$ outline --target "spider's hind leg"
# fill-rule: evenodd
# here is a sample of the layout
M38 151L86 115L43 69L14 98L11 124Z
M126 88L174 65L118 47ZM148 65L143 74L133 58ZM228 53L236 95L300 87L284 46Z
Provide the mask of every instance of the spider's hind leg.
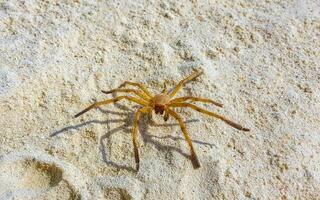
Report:
M144 93L138 90L132 89L122 89L116 88L118 89L115 89L107 91L102 90L100 91L106 94L110 94L116 92L134 93L135 94L144 100L148 101L151 98Z
M229 125L239 130L244 131L250 131L250 129L244 127L228 119L223 116L213 112L208 111L197 106L189 103L184 103L177 102L179 103L173 103L169 105L172 107L188 107L197 111L201 113L208 114L206 115L212 116L219 119L223 121Z
M206 98L197 97L189 96L184 96L186 97L182 97L176 98L171 100L170 103L184 102L188 100L201 102L206 103L211 103L217 106L222 107L223 107L223 104L217 102L213 100Z
M125 82L121 84L118 88L121 88L127 86L125 85L129 85L137 87L143 91L149 98L152 98L153 96L143 84L129 81L125 81Z

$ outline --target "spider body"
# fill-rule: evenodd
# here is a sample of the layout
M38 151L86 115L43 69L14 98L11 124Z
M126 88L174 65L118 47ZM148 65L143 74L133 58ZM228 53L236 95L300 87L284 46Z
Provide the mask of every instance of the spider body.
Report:
M239 130L244 131L248 131L250 130L228 119L223 116L216 113L201 108L193 104L187 102L188 100L193 102L196 101L206 103L210 103L220 107L224 106L223 105L210 99L190 96L175 98L174 97L176 94L185 84L201 75L204 72L200 71L196 71L179 82L170 92L168 92L165 84L162 93L156 95L152 95L146 88L143 84L132 82L127 81L122 84L117 88L109 91L102 91L103 93L108 94L116 92L133 93L135 96L128 95L118 96L114 98L94 103L74 116L78 117L88 111L99 106L117 102L123 99L134 102L142 106L142 107L137 110L135 114L133 127L132 132L132 136L134 151L136 165L136 169L138 170L140 161L139 156L137 136L138 130L138 124L141 114L147 114L152 115L152 111L154 110L156 114L164 115L164 120L167 121L170 115L176 120L177 120L180 126L185 139L189 147L190 151L190 158L195 169L200 168L200 163L195 152L193 145L188 133L185 125L182 119L174 110L174 108L179 107L185 107L190 108L201 113L203 113L221 120L233 127ZM126 85L130 85L138 88L136 89L123 89Z

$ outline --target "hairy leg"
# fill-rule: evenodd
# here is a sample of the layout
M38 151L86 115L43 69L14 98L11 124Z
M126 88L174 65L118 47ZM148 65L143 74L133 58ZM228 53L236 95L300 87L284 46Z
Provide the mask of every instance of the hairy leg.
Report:
M188 103L173 103L168 106L170 107L188 107L193 109L199 112L215 117L223 121L229 125L239 130L246 131L251 131L247 128L243 127L240 125L236 123L231 121L232 120L227 119L223 116L213 112L208 111L192 104Z
M183 102L189 100L193 101L197 101L207 103L211 103L217 106L222 107L223 107L223 104L216 102L210 99L197 97L187 96L186 97L182 97L173 99L169 102L172 103Z
M128 100L139 104L143 106L147 106L148 103L142 100L129 96L120 96L115 98L114 98L95 103L86 108L80 112L78 113L74 116L75 118L80 116L81 115L94 108L96 108L102 105L113 103L123 99L127 99Z
M138 90L132 89L115 89L107 91L102 90L103 93L108 94L115 92L125 92L129 93L131 92L135 94L141 98L147 101L151 98L150 97Z
M192 162L194 169L196 169L200 167L200 163L195 152L192 142L187 131L184 123L180 116L175 112L169 109L167 109L166 112L167 112L172 116L178 121L184 136L190 149L190 154L191 152L190 158Z
M135 86L141 89L148 97L152 98L153 96L147 89L143 84L139 83L132 82L128 81L126 81L120 85L119 88L123 87L127 85L130 85Z
M142 113L148 113L150 109L149 107L144 107L140 109L135 113L135 115L134 122L132 132L132 137L134 149L135 161L136 165L136 169L138 172L139 168L139 161L140 163L138 147L137 135L138 131L139 121L141 114Z
M196 69L196 71L184 79L179 82L169 95L171 98L181 89L183 85L196 78L202 74L204 72L202 71L197 71Z

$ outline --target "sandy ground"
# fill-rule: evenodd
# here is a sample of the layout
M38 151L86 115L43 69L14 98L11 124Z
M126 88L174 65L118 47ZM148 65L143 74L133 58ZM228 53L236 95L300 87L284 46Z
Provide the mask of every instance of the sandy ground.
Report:
M320 199L320 0L208 1L96 1L38 1L34 0L16 1L7 0L0 3L0 174L0 199L225 199ZM224 104L224 109L198 103L201 107L220 113L249 128L251 132L241 132L216 119L205 116L189 109L176 109L186 122L202 167L195 171L188 158L189 150L178 124L172 119L165 123L160 116L154 116L155 124L150 124L147 117L141 118L139 139L141 160L139 172L134 171L135 167L131 131L134 112L139 107L127 101L93 110L74 120L73 115L93 102L113 97L99 92L117 87L126 79L146 84L153 93L161 91L165 80L171 89L179 80L191 73L193 69L202 69L205 74L187 85L177 96L191 95L211 98Z

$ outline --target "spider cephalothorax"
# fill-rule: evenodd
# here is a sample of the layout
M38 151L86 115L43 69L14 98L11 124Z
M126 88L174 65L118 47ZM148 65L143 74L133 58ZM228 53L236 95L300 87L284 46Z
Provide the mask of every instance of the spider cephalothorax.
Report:
M135 114L134 124L133 127L132 134L134 150L136 165L136 169L139 170L139 155L137 137L138 128L138 124L141 114L147 114L151 115L153 110L158 114L164 115L164 120L167 121L170 115L178 121L182 131L190 149L191 154L190 158L195 169L200 167L200 163L197 157L190 138L183 121L179 115L172 108L179 107L188 107L199 112L212 116L221 120L233 127L239 130L245 131L249 131L249 129L245 128L238 124L227 119L221 115L213 112L208 111L197 106L193 104L186 102L188 100L192 101L196 101L206 103L211 103L222 108L222 104L216 102L212 100L205 98L201 98L189 96L181 97L177 98L173 98L183 85L199 76L204 72L200 71L196 71L179 82L175 88L172 91L168 92L165 86L162 92L156 95L152 95L146 88L143 84L132 82L127 81L122 84L119 88L108 91L101 91L104 93L109 94L115 92L122 92L131 93L135 94L135 97L126 95L117 97L99 102L93 104L74 116L77 117L83 114L93 108L103 105L116 102L123 99L126 99L141 105L142 106ZM123 89L121 88L127 85L131 85L140 89Z
M161 116L164 112L168 103L170 102L170 98L169 95L168 95L164 93L160 93L162 94L155 95L151 100L150 107L153 107L155 111L156 114L161 114Z

